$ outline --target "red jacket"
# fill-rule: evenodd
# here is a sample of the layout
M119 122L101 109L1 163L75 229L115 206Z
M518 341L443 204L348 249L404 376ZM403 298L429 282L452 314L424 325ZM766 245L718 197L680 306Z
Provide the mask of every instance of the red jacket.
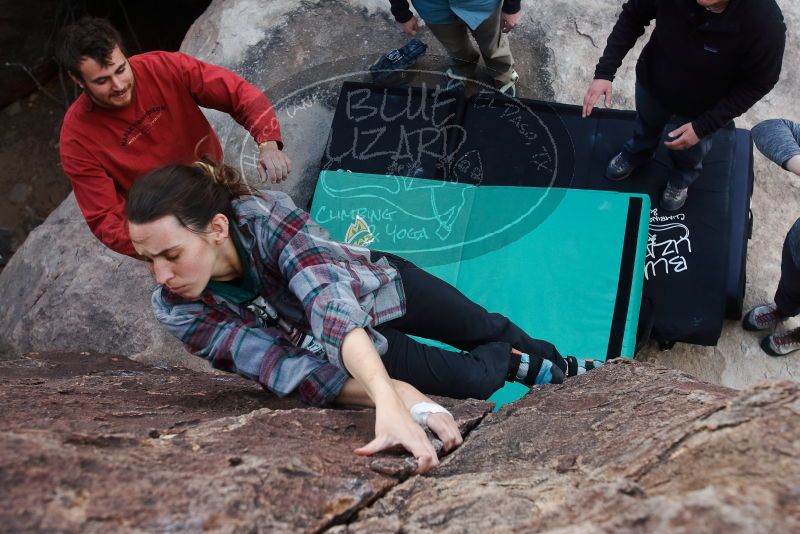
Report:
M66 113L60 136L60 154L62 166L71 183L79 206L91 230L102 243L119 253L136 256L128 235L124 212L127 193L136 178L157 167L175 163L190 163L205 155L222 162L223 150L217 137L198 105L226 112L251 133L257 144L273 140L281 144L280 128L271 103L263 93L237 75L225 69L199 61L183 53L152 52L128 58L136 82L130 105L120 109L110 109L97 106L84 94L75 101Z

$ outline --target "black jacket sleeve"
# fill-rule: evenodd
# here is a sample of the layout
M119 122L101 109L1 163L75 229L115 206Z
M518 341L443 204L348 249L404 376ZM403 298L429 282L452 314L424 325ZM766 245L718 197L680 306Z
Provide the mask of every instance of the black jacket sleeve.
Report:
M412 18L413 14L410 9L409 5L408 0L390 0L391 8L391 12L397 22L402 24L406 22Z
M521 0L504 0L502 10L504 13L511 14L515 14L521 10Z
M645 29L655 17L657 0L628 0L623 6L620 15L609 36L603 54L596 67L594 78L612 81L625 56L634 45L637 39L644 33Z
M764 96L771 91L779 79L785 45L785 26L780 22L780 28L771 28L758 32L758 37L742 61L744 77L712 108L708 110L693 121L692 125L696 135L701 138L711 134L731 120L744 113Z

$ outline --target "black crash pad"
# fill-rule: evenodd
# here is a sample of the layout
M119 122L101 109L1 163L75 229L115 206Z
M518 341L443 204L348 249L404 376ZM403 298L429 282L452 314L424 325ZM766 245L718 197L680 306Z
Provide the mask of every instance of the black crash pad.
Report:
M362 173L413 176L481 185L560 187L650 194L652 203L643 310L652 310L652 337L666 345L677 341L711 346L717 342L724 318L740 318L744 291L747 246L751 225L749 202L752 191L752 144L748 131L729 126L717 132L701 178L692 187L686 206L676 214L658 211L658 198L669 173L668 155L663 145L652 162L639 168L627 181L611 182L603 177L607 163L633 132L634 111L596 109L589 119L581 119L579 106L528 100L512 100L496 94L478 94L470 98L425 87L388 88L346 81L342 88L322 164L322 170L348 170Z

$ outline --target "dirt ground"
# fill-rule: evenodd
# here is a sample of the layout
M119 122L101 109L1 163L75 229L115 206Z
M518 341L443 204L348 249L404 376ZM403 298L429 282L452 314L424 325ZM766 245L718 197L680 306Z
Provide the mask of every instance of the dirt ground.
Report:
M13 237L9 240L6 232L0 238L6 242L0 244L15 250L33 228L43 221L51 211L56 208L71 190L69 183L61 170L58 153L59 130L66 107L64 98L73 99L72 87L67 86L66 96L57 77L44 85L44 90L63 102L56 102L41 90L13 103L0 111L0 228L9 230ZM5 262L0 261L0 270Z

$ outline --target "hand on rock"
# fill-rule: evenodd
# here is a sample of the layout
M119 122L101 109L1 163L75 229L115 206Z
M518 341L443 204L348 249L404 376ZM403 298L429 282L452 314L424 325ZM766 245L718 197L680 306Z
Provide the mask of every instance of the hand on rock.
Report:
M418 474L426 473L439 464L438 457L433 446L422 427L415 422L402 404L388 408L378 405L376 412L375 439L366 445L354 451L358 455L370 455L399 445L403 447L417 459L418 465Z

